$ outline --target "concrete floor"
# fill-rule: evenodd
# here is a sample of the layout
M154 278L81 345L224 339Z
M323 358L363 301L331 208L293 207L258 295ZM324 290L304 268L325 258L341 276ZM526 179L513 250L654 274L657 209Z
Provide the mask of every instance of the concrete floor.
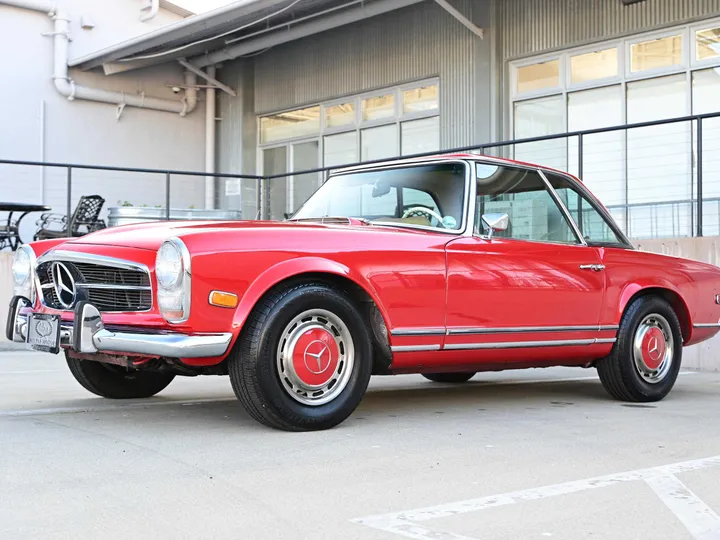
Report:
M227 378L176 379L166 391L152 400L118 403L90 396L71 378L62 358L26 352L2 352L0 362L0 539L336 539L552 539L720 539L720 374L683 373L671 395L661 403L635 406L609 400L592 370L554 369L482 374L463 386L438 385L416 376L376 378L358 411L340 427L326 432L293 434L270 430L253 422L234 398Z

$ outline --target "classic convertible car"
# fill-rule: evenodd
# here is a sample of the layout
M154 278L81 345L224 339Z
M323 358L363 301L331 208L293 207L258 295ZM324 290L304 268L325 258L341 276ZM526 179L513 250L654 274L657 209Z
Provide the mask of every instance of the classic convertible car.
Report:
M672 389L680 368L682 348L708 339L720 331L720 269L711 265L635 250L605 209L578 180L565 173L533 165L463 154L337 170L291 218L284 222L171 222L111 228L69 241L51 240L28 244L17 252L13 267L15 291L7 327L8 338L51 353L63 350L72 375L90 392L108 398L145 398L162 391L177 375L229 375L234 392L253 418L271 427L295 431L331 428L346 419L360 403L372 374L420 373L432 381L460 384L480 371L563 365L596 367L603 385L613 398L639 402L660 400Z

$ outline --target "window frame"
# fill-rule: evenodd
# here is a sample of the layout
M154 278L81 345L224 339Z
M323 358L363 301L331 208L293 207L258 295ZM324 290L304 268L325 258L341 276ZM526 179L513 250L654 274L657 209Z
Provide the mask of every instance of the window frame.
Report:
M548 174L559 177L567 182L574 187L579 195L586 200L591 207L595 210L620 240L618 243L612 242L597 242L589 241L582 237L585 244L592 247L620 247L628 249L634 249L634 247L625 234L621 231L608 211L597 199L583 184L583 183L571 175L560 171L544 168L541 170L552 190L557 194L555 189L550 182L546 175ZM578 234L582 235L580 226L574 219L571 212L566 208L569 216L575 225ZM558 195L561 204L565 207L564 204Z
M545 174L545 169L532 166L525 166L521 164L512 162L491 160L475 159L472 169L472 198L473 202L471 231L473 237L488 241L491 241L493 237L488 234L481 234L485 228L482 221L482 216L478 214L477 207L477 165L490 165L502 167L506 169L522 170L527 171L536 172L541 179L546 190L562 215L576 239L576 243L558 242L547 240L537 240L513 238L501 238L504 240L539 243L552 245L575 246L587 246L588 244L582 236L577 225L572 216L550 183ZM476 229L479 233L474 233Z
M403 160L391 163L367 165L337 169L328 176L328 180L335 177L339 176L369 172L376 172L385 170L408 169L431 165L450 163L462 164L465 172L464 193L462 207L463 215L458 229L450 229L406 223L374 221L372 226L388 226L433 232L456 236L472 236L473 219L469 218L470 213L474 208L473 200L474 192L474 177L475 169L474 164L467 160L461 159L450 159L437 158L425 160ZM301 210L301 206L296 212Z

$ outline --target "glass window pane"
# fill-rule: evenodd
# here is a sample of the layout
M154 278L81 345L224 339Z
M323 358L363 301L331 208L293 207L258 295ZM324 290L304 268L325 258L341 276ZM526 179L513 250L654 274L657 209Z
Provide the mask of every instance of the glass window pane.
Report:
M457 163L438 163L438 164L339 174L331 177L310 199L295 217L300 218L309 218L325 216L358 217L374 221L401 223L408 225L422 225L457 230L462 226L465 188L465 165ZM438 223L438 218L418 209L409 213L410 207L424 207L439 214L443 221ZM401 201L398 189L409 198Z
M627 130L627 188L629 208L627 234L635 238L682 236L688 236L691 232L690 214L692 191L691 157L692 149L689 122L663 125ZM633 123L687 115L686 76L683 74L634 82L627 84L627 122ZM672 201L659 207L656 203L663 202Z
M720 27L717 28L709 29L696 32L696 60L703 60L720 57Z
M570 58L571 68L571 83L580 83L593 80L618 76L618 52L617 48L607 49L574 56Z
M337 127L351 125L355 123L355 107L354 103L344 103L325 107L325 124L327 128Z
M708 118L703 120L702 125L703 155L703 234L707 236L714 235L720 235L720 158L720 118ZM720 70L714 69L693 72L693 114L702 114L720 111Z
M284 219L284 213L288 211L287 206L287 177L280 177L267 180L264 195L265 201L269 201L270 213L270 219L276 220L280 220ZM287 172L287 146L268 149L263 150L263 174L268 176L278 174L282 174Z
M439 130L439 116L419 120L403 122L401 125L402 147L402 155L408 155L439 150Z
M394 94L386 94L388 95L374 97L365 99L362 102L362 106L363 120L367 121L372 120L391 117L395 116L394 101Z
M291 213L295 211L318 189L320 176L317 172L308 174L296 175L291 177L293 186L292 195L292 203L289 205ZM311 141L293 145L292 164L292 171L297 172L313 169L318 167L319 141Z
M358 162L357 133L354 131L350 132L327 136L324 139L324 166L336 166L350 164Z
M555 87L559 86L559 59L549 61L516 68L516 92L521 93Z
M260 138L262 143L282 140L319 133L320 129L320 106L309 107L309 108L286 112L266 117L260 118Z
M548 173L546 176L562 201L571 214L584 238L588 243L615 244L622 243L605 219L578 188L565 178Z
M612 210L624 211L625 197L625 149L624 144L625 134L621 131L587 135L583 136L583 182L601 202ZM622 110L623 94L621 85L574 92L568 95L568 131L575 131L620 125L624 123ZM576 175L579 170L578 137L573 137L568 142L569 162L568 170ZM620 220L622 228L625 220Z
M403 113L409 113L435 110L439 108L438 93L438 85L432 85L403 91Z
M380 159L394 157L398 156L398 147L397 124L388 125L365 129L361 131L361 161Z
M631 71L636 72L673 66L682 64L682 35L676 35L633 44L631 46Z
M514 137L519 139L565 132L565 103L561 95L553 97L524 101L515 104L514 125ZM514 146L514 155L516 159L565 170L567 166L567 147L565 139L561 139L521 144Z
M486 234L487 228L481 218L483 214L496 213L506 213L509 217L509 226L506 231L494 232L494 236L524 240L577 244L577 238L564 215L548 191L544 182L536 171L499 167L500 171L489 174L488 167L481 167L477 180L477 213L475 221L476 234Z

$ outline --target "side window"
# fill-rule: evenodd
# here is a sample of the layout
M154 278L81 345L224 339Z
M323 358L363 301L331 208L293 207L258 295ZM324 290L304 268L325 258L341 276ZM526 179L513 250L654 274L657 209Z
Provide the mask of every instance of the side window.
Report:
M481 219L482 214L497 213L506 213L509 217L509 226L506 231L496 232L494 236L514 239L572 244L578 243L578 239L567 219L549 192L545 183L536 171L486 164L478 164L476 169L477 183L477 199L476 234L486 234L486 227Z
M625 242L618 237L604 217L600 213L585 194L581 193L579 189L568 179L552 174L547 174L547 178L575 221L586 242L601 244L624 244Z

